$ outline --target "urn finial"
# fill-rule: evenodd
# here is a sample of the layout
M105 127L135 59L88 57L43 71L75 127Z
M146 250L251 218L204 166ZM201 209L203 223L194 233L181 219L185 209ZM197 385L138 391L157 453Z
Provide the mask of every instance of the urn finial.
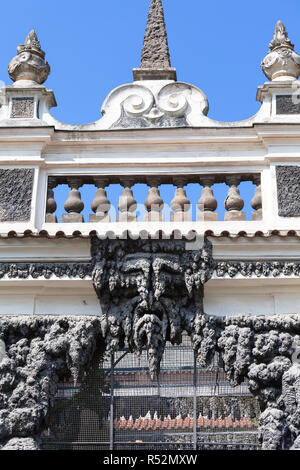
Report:
M36 32L33 29L27 36L24 44L18 46L17 50L18 54L13 58L8 67L8 72L11 79L15 82L23 80L34 82L37 84L41 84L45 82L50 72L50 66L45 60L45 53L41 48Z
M298 78L300 74L300 57L294 50L294 45L288 37L288 34L285 27L281 21L278 21L275 28L273 39L269 45L270 51L262 61L261 66L263 71L269 80L294 80Z

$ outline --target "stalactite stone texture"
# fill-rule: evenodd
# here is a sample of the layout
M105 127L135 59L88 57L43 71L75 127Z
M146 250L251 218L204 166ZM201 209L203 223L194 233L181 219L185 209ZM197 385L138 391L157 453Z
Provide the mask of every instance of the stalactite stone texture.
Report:
M46 425L46 420L50 402L55 396L58 382L64 378L72 375L75 381L79 379L94 356L100 331L99 322L96 318L88 317L65 317L45 316L37 318L24 316L16 317L0 317L0 339L5 345L5 355L0 362L0 445L4 449L26 449L39 447L39 437Z
M211 277L213 270L211 245L207 240L201 249L196 251L188 251L183 240L138 241L127 240L109 241L109 244L94 238L92 252L95 263L93 274L94 286L100 301L103 314L101 319L102 333L109 351L116 351L126 343L133 352L141 353L143 347L147 347L150 371L152 376L157 375L165 346L167 340L175 344L180 344L182 332L186 331L191 335L195 349L201 349L201 344L198 337L202 330L207 342L200 355L209 355L214 340L213 335L201 322L203 314L203 285ZM192 336L193 329L197 324L197 332Z

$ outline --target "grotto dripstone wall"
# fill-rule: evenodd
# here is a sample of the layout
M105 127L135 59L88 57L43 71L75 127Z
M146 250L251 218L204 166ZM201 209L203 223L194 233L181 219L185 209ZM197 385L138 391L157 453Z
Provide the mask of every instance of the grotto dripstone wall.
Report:
M208 361L209 346L212 340L207 334L207 329L203 322L203 286L213 274L212 247L208 240L198 252L186 250L184 241L140 241L112 242L106 245L94 239L93 246L93 256L95 263L93 274L93 282L101 304L102 312L101 322L102 334L105 339L108 351L112 352L124 346L125 341L132 352L140 353L143 347L147 347L151 375L159 374L160 363L167 339L173 344L181 344L182 334L185 330L191 337L194 348L197 352L200 363L204 364Z
M207 316L203 310L203 286L211 277L214 272L236 273L233 266L251 276L260 265L256 263L228 263L224 266L213 261L211 244L206 240L202 248L196 251L188 251L183 240L159 240L155 241L111 240L106 242L96 239L92 239L92 261L85 266L91 273L95 289L100 301L99 317L0 316L0 446L4 449L39 449L40 437L47 424L47 416L56 392L59 381L72 375L75 381L80 379L105 345L107 351L112 353L126 344L132 352L139 354L143 348L147 347L150 372L152 376L159 374L159 368L166 341L180 345L183 331L188 333L199 362L202 366L209 366L215 355L219 353L229 380L236 386L248 378L250 391L258 398L261 410L259 433L263 449L300 448L300 368L298 356L300 349L300 315L219 317ZM71 273L84 277L86 272L78 265ZM275 275L278 266L270 263L269 275ZM51 273L60 273L60 265L54 266ZM288 275L299 272L293 268L286 271ZM281 269L287 269L287 263L280 263ZM266 267L259 269L263 276Z
M100 329L99 320L93 317L81 318L46 316L40 318L27 316L13 317L0 317L0 341L5 347L5 352L0 359L0 446L2 450L11 449L21 450L38 449L40 445L40 435L46 427L47 412L56 393L58 381L72 375L75 381L80 378L91 362L96 352Z

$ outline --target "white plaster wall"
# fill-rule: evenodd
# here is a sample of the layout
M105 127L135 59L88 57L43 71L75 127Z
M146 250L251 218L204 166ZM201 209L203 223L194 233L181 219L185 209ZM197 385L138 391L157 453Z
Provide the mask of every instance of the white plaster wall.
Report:
M101 311L100 304L91 284L85 283L84 287L70 281L71 286L62 286L58 287L55 281L52 286L48 281L48 285L29 283L24 286L24 282L10 287L0 287L0 315L96 315L100 315Z
M89 261L91 256L90 251L90 240L86 239L73 239L72 241L58 238L53 240L45 239L24 238L20 239L0 239L0 262L13 261L25 262L23 261L34 262L32 261L41 262L50 261L54 262L73 261L80 262L85 261Z
M253 315L300 314L300 288L298 279L249 279L245 280L237 279L218 279L207 282L204 291L204 309L207 314L220 316L227 315L239 315L244 314Z
M0 284L0 315L101 315L101 309L99 301L94 291L91 280L3 280ZM243 314L254 315L267 315L300 313L300 279L212 279L205 285L204 309L207 314L220 316L227 315L239 315Z

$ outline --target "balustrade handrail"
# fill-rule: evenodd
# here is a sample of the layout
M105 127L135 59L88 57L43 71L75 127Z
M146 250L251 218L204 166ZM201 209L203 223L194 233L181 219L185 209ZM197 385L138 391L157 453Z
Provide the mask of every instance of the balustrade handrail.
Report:
M54 188L60 185L67 184L70 189L68 197L64 205L66 213L62 215L62 223L84 223L82 212L84 208L84 204L81 198L80 188L85 185L94 185L97 189L91 208L95 214L90 215L89 222L111 222L110 214L111 204L107 195L106 188L112 184L120 184L123 188L119 201L116 222L130 222L137 221L136 211L138 204L134 197L132 189L135 184L145 184L149 186L147 198L144 202L145 213L143 221L148 222L164 221L163 210L165 204L161 196L159 186L166 184L171 184L175 186L175 193L170 205L171 209L170 220L174 222L179 221L191 221L191 215L190 211L191 203L187 196L185 188L188 184L196 183L203 187L197 204L198 210L197 221L219 221L217 211L218 203L215 197L212 186L216 184L226 183L229 187L224 204L226 211L224 221L246 221L246 214L243 210L244 202L238 187L241 182L248 181L252 182L256 187L251 203L253 209L252 220L262 220L261 174L257 172L233 173L212 173L193 175L184 174L180 175L82 175L75 174L65 175L49 175L46 210L46 223L57 223L57 218L55 214L57 207L54 195Z

